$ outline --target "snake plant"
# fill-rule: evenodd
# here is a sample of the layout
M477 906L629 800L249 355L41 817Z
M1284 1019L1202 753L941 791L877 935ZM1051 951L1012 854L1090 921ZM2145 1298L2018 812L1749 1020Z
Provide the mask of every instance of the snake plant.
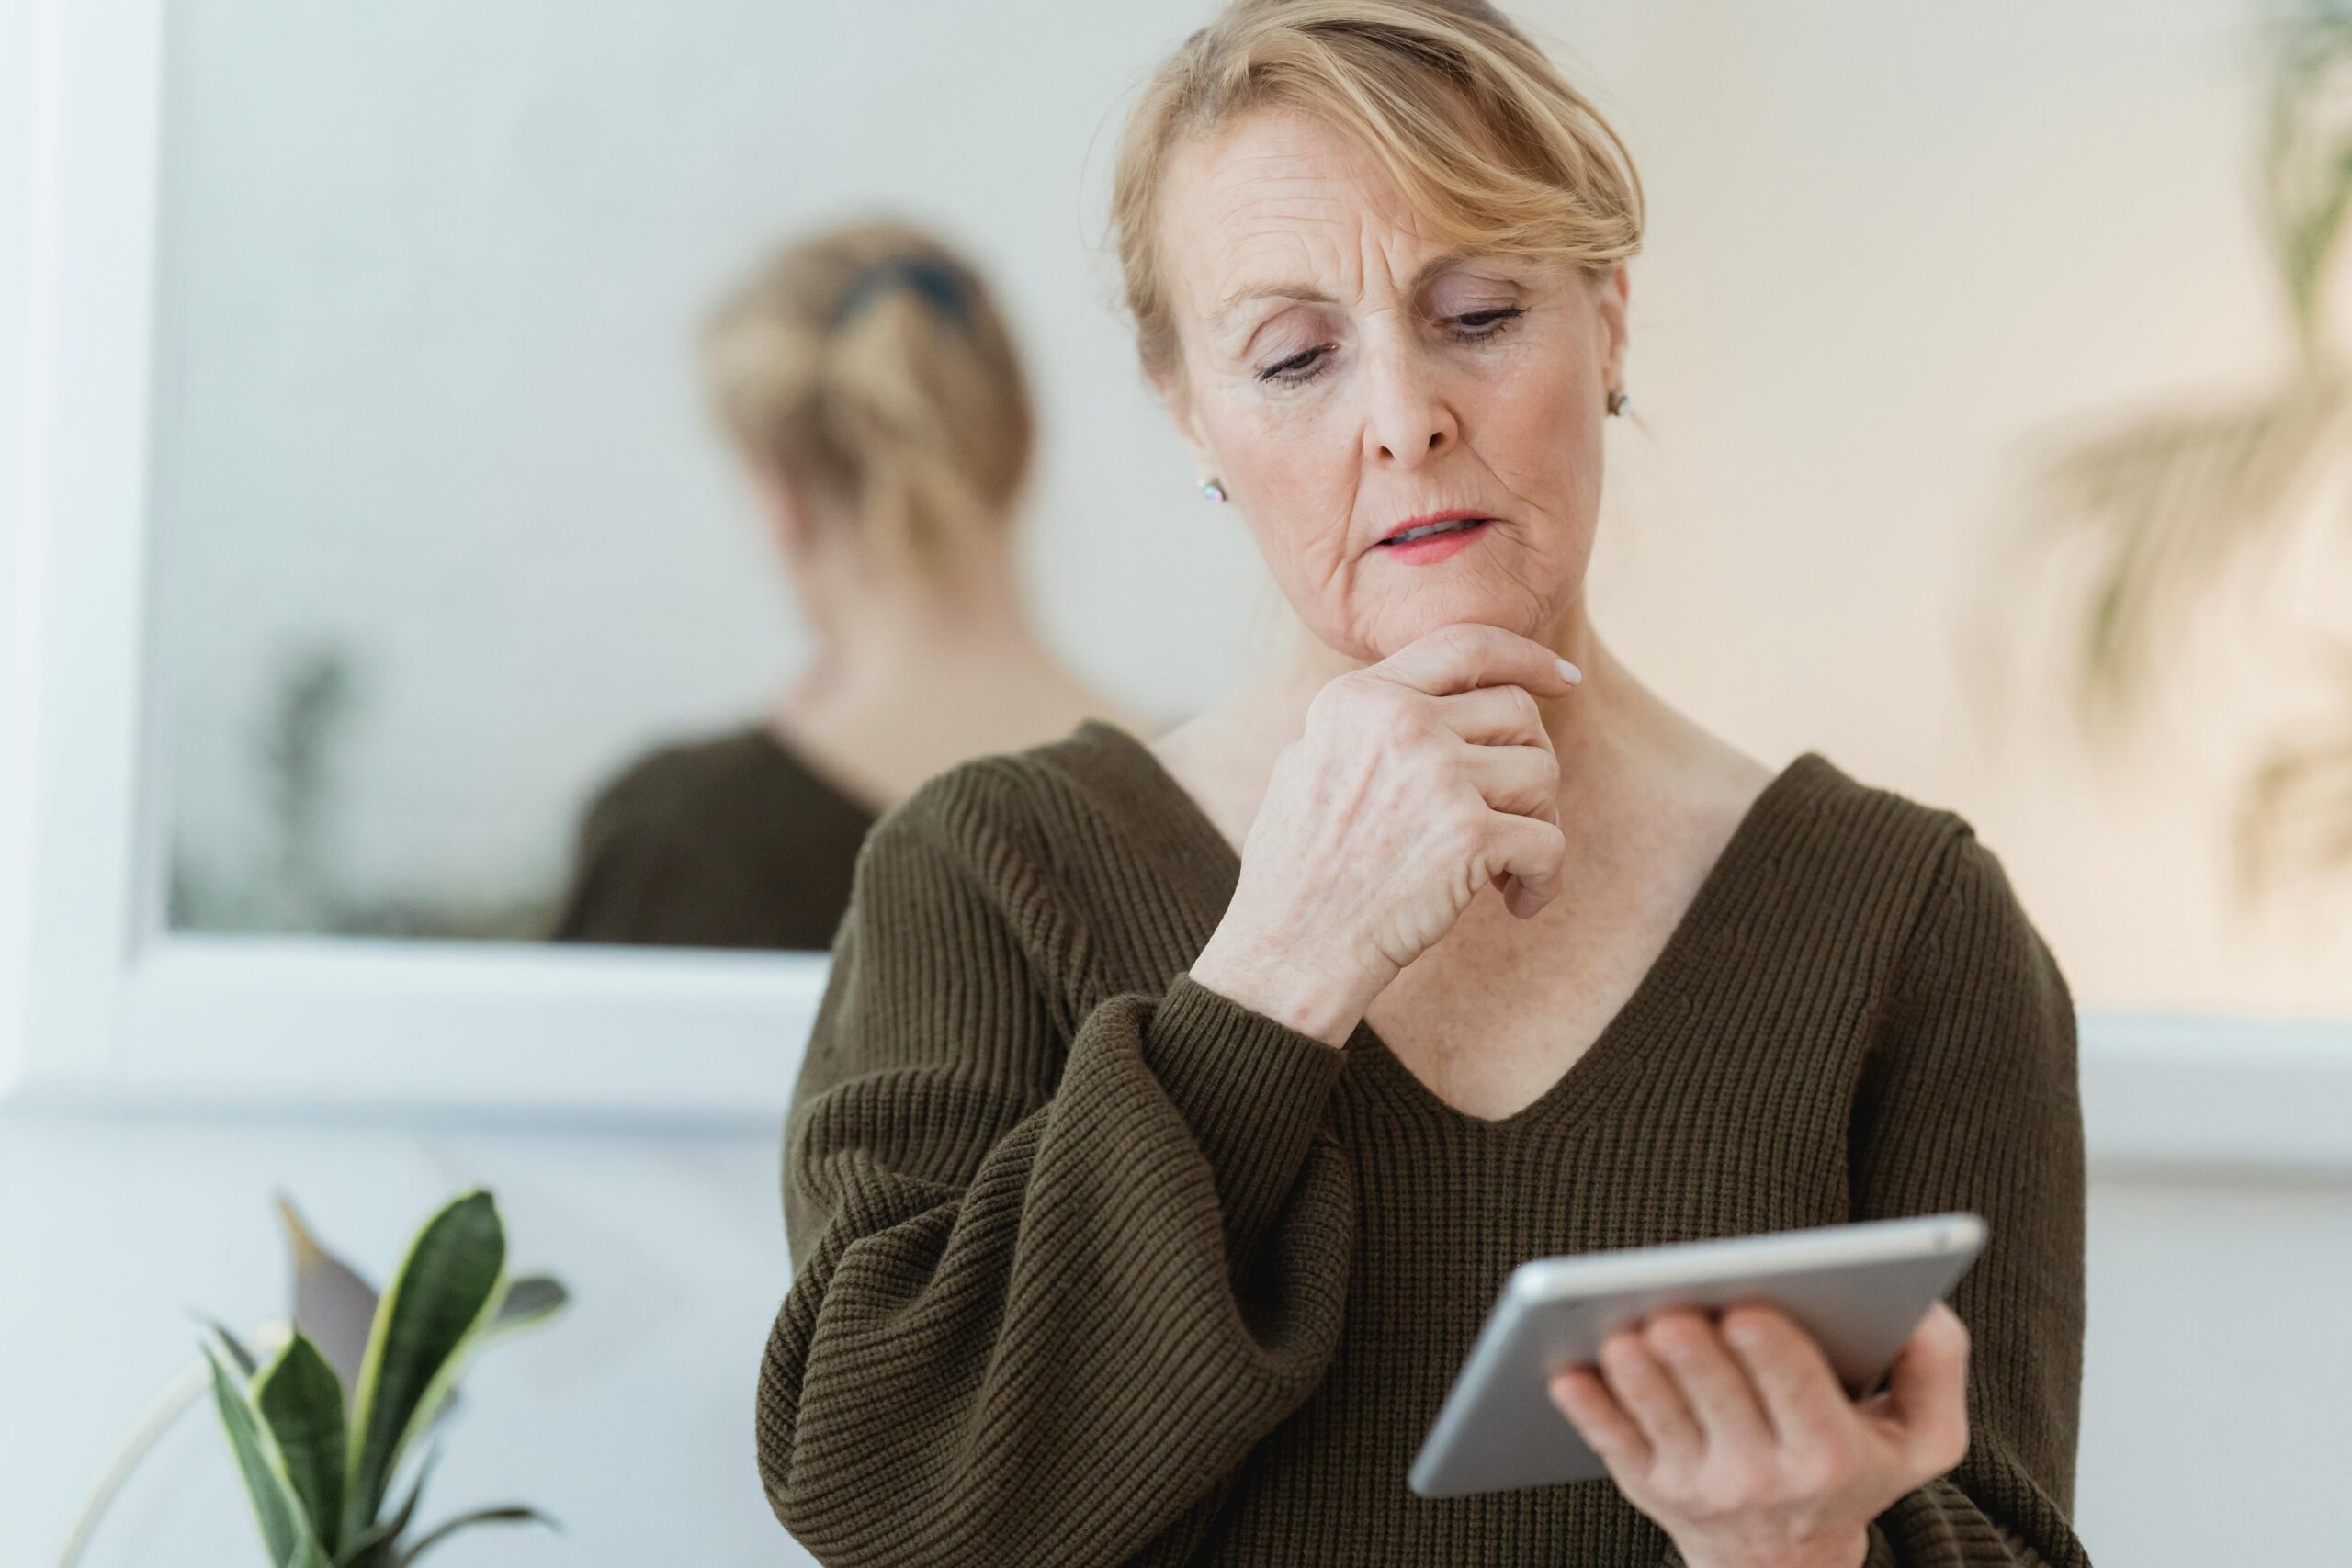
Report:
M431 1215L416 1234L382 1296L314 1240L289 1202L279 1201L295 1265L292 1323L267 1325L247 1344L215 1323L208 1325L201 1361L155 1404L100 1483L61 1559L66 1568L75 1562L113 1493L173 1417L209 1383L271 1568L402 1568L460 1529L486 1522L554 1522L531 1507L509 1506L472 1510L411 1535L431 1460L419 1442L453 1404L457 1382L473 1353L491 1342L547 1321L566 1303L561 1285L546 1276L509 1277L503 1224L492 1194L477 1190L459 1194Z

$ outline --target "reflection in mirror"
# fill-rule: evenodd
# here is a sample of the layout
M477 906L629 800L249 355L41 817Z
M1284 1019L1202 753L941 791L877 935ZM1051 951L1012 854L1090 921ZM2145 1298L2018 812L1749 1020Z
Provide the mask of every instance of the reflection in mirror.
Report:
M1031 465L1035 422L1024 375L1004 321L974 267L936 239L901 222L842 226L786 247L724 300L704 333L712 404L748 474L805 619L820 635L819 659L765 715L718 736L659 747L601 789L579 834L579 861L553 930L562 940L789 948L827 947L847 902L856 849L879 811L960 758L1048 740L1115 705L1067 672L1030 631L1015 583L1009 530ZM991 691L989 706L956 708L933 671L951 659Z
M608 67L630 47L616 14L582 23L569 61L551 66L543 40L491 30L464 52L437 44L431 21L332 22L285 6L266 52L245 7L181 6L166 89L153 606L168 852L167 922L179 930L824 949L840 918L858 843L882 810L961 758L1050 740L1091 716L1148 736L1161 728L1057 653L1023 599L1018 549L1038 469L1038 420L1026 354L983 265L912 201L851 197L781 220L775 169L747 157L811 118L807 101L726 80L645 85L685 111L616 141L547 73ZM718 8L681 29L763 27Z

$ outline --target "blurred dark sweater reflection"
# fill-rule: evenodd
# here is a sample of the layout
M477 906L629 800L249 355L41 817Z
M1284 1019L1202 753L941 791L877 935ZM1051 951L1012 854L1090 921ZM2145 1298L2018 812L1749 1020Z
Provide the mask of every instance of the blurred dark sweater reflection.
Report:
M819 776L770 729L756 726L729 737L662 748L646 756L606 787L583 818L576 874L554 936L567 941L797 949L827 948L847 900L855 852L876 815L867 805Z
M1016 578L1015 525L1032 466L1034 419L1027 382L1004 321L977 271L935 237L903 223L876 220L847 225L785 245L729 293L705 323L700 344L711 408L744 470L820 649L812 667L754 723L711 737L671 739L635 761L598 790L579 828L573 872L552 937L567 941L800 949L827 949L845 907L858 846L878 815L933 774L970 757L1057 739L1091 716L1149 736L1160 727L1128 713L1070 673L1033 633Z

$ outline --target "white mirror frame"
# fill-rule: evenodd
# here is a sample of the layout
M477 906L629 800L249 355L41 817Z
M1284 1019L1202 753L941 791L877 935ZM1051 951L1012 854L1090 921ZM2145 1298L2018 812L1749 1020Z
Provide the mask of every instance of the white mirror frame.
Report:
M163 0L0 0L0 295L11 315L0 336L0 1086L18 1103L253 1109L431 1110L728 1122L773 1129L782 1112L829 965L826 956L528 944L194 936L163 929L159 777L144 572L164 10Z
M309 938L202 938L161 928L157 775L143 579L164 0L0 0L0 1095L14 1104L695 1121L771 1130L782 1111L826 976L826 957ZM2081 1021L2082 1080L2091 1157L2097 1164L2277 1168L2352 1174L2352 1023L2092 1011Z

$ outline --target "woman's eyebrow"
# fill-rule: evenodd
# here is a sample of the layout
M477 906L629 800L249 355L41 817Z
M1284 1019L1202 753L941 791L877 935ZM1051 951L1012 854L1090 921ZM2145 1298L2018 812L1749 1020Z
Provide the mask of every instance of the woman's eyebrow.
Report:
M1270 283L1244 287L1226 296L1208 320L1211 330L1222 330L1244 306L1265 299L1277 299L1297 303L1334 303L1334 297L1314 285L1304 283Z
M1264 299L1278 299L1296 303L1334 303L1334 297L1316 284L1306 282L1275 282L1246 285L1224 296L1207 323L1212 330L1221 329L1241 307ZM1416 274L1410 292L1417 294L1439 276L1473 261L1490 258L1484 253L1455 252L1443 254L1424 264Z

